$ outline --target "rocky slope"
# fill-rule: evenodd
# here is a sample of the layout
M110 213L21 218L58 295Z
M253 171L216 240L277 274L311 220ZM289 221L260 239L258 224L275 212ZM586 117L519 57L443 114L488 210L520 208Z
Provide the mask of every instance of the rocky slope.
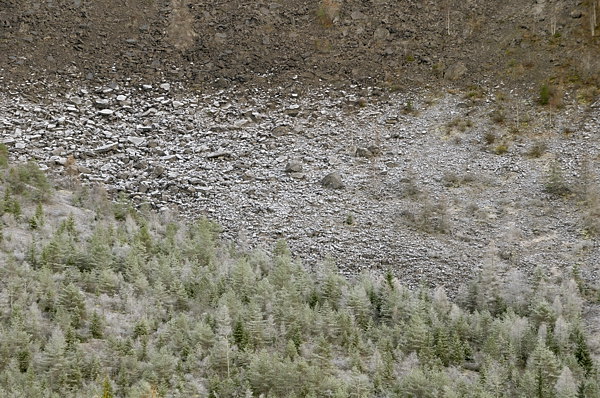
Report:
M242 244L267 247L280 237L288 240L293 251L311 267L328 256L335 257L344 272L353 274L363 269L389 269L414 286L425 281L454 288L484 262L496 262L506 273L515 268L530 272L538 265L561 268L580 267L587 278L596 281L599 255L597 240L591 234L598 203L583 199L597 195L600 143L597 133L600 118L596 108L569 102L557 117L556 111L529 101L511 99L501 87L474 97L471 93L419 91L389 94L375 88L362 91L362 97L335 88L307 91L302 83L294 81L285 91L258 92L252 89L195 96L170 84L111 86L81 89L55 96L46 104L15 96L2 97L1 134L13 157L23 160L33 158L51 171L86 184L99 183L115 194L121 192L160 208L175 208L187 217L208 216L223 225L225 236ZM325 183L324 177L335 171L341 180Z

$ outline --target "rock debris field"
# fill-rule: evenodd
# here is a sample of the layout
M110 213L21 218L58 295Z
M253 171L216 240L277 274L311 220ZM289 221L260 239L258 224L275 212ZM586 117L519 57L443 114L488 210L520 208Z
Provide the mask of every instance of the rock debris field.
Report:
M111 194L125 193L139 203L149 202L158 209L174 209L187 218L206 216L222 225L224 237L243 246L269 248L279 239L286 239L293 254L312 268L331 256L344 274L353 275L365 270L392 271L409 285L440 284L453 290L487 262L504 269L530 272L538 265L557 268L579 266L585 278L596 279L599 261L598 241L584 231L589 211L582 205L577 192L597 187L600 146L598 136L599 108L569 104L559 112L539 108L533 101L500 103L491 91L474 100L459 92L420 91L391 93L371 87L305 89L299 81L285 88L228 90L207 94L185 91L177 83L126 84L72 89L65 93L33 98L17 91L4 93L0 101L0 141L6 143L14 160L33 160L55 175L74 174L84 184L102 184ZM573 194L555 198L545 187L554 169ZM506 116L500 123L489 115L501 106Z

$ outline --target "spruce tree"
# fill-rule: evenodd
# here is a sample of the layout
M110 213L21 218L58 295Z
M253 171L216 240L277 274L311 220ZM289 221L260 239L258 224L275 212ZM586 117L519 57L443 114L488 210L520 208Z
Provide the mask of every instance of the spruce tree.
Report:
M525 388L530 397L543 398L553 397L554 391L554 387L560 374L560 365L558 360L554 354L548 349L543 341L538 341L536 348L532 353L527 363L526 372L525 376L527 380Z
M59 298L59 303L67 312L70 316L73 327L78 328L81 326L83 321L86 317L86 311L84 297L79 288L78 289L72 282L63 288Z
M99 314L95 311L94 311L91 318L90 322L90 326L89 326L91 337L97 339L101 339L103 336L103 322Z
M584 371L586 376L589 376L592 372L594 368L594 363L591 357L590 351L585 339L584 334L578 326L573 333L573 338L575 345L575 356L579 365L581 366Z
M430 336L431 332L428 326L423 319L420 314L417 313L412 316L406 328L406 333L405 337L406 345L406 351L409 352L414 351L418 352L426 346L430 341Z

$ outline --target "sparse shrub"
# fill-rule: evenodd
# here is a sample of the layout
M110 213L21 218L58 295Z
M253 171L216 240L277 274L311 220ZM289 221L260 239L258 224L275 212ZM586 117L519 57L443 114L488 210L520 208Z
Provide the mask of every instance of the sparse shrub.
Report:
M482 99L485 95L484 89L482 87L474 85L471 85L467 87L467 91L465 95L467 99Z
M469 128L473 126L473 122L470 119L466 118L460 118L460 117L454 119L446 125L449 129L453 129L454 128L462 132L466 131Z
M541 105L548 105L550 101L551 96L551 92L549 87L547 84L543 84L540 88L539 92L538 103Z
M13 193L20 195L31 195L31 198L37 200L45 200L49 197L51 190L51 186L45 175L34 162L28 162L28 163L11 167L9 170L6 180Z
M587 86L578 89L576 93L577 103L585 105L593 104L600 92L597 86Z
M403 108L403 112L406 114L409 114L415 112L415 108L413 102L409 100L410 101L407 101Z
M457 188L466 184L469 184L475 181L475 177L472 173L467 173L460 175L456 173L452 172L446 172L442 178L443 185L449 188Z
M353 225L355 222L354 216L352 214L348 214L346 217L345 222L346 225Z
M530 148L527 153L527 155L531 158L538 158L542 156L547 150L547 144L543 142L540 141L536 141Z
M412 178L411 178L403 180L401 196L403 198L416 198L421 195L421 191L418 186Z
M460 177L455 173L451 172L446 172L448 173L445 173L442 179L444 186L451 188L455 188L460 187L461 183L462 182Z
M490 117L493 122L497 124L502 124L506 121L506 116L504 110L499 108L495 110L490 113Z
M497 137L496 136L493 132L489 132L489 131L485 133L483 139L484 137L484 142L488 145L489 145L493 144L496 140Z
M404 211L401 213L407 223L424 232L433 234L435 233L444 234L450 232L450 226L448 220L447 208L445 204L441 202L434 204L428 201L425 202L417 212Z
M544 192L545 192L554 196L561 197L567 196L572 192L565 180L562 172L559 166L558 162L553 162L550 167L548 175L546 177L546 181L544 185Z
M341 5L338 0L321 0L319 7L317 10L317 18L321 25L325 27L331 27L339 13Z
M501 155L507 153L509 148L508 149L508 145L504 143L503 143L496 146L493 151L496 155Z
M596 189L588 189L585 195L583 203L583 224L585 232L589 235L594 236L600 236L600 192Z
M550 96L549 103L552 107L556 108L560 108L563 106L564 88L562 85L558 85L551 88L550 92Z
M4 168L8 167L8 149L6 145L1 143L0 144L0 168Z
M332 40L319 38L314 40L314 44L316 49L321 53L326 54L331 52L333 48L333 45L331 41Z

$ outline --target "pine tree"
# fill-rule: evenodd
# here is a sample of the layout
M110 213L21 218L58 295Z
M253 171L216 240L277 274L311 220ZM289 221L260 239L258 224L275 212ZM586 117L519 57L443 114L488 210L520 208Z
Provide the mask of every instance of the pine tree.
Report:
M399 396L410 398L435 398L443 396L442 394L444 381L442 376L437 372L433 371L424 372L424 370L420 368L415 368L402 379L398 389L399 391Z
M439 315L444 316L450 312L452 308L452 305L448 299L446 292L444 288L440 286L435 289L433 293L432 302L434 308L438 313Z
M561 316L559 316L556 321L554 325L553 332L553 336L555 343L559 350L563 350L567 349L571 332L571 325Z
M346 283L339 273L335 264L331 261L327 261L324 265L324 273L320 279L320 296L329 302L332 308L336 310L338 309L342 295L342 287Z
M248 344L249 340L249 336L247 331L244 326L243 320L237 320L234 325L232 335L234 341L238 348L242 351L244 351Z
M66 344L64 335L60 328L55 328L49 340L44 348L43 365L47 372L52 389L58 389L66 380L66 375L67 361L65 356Z
M431 332L428 326L424 321L422 317L417 313L412 316L407 326L405 338L406 342L406 351L409 352L414 351L418 352L422 349L428 344L430 340L430 336Z
M351 290L348 299L347 305L352 311L357 322L360 327L366 328L371 318L371 311L370 307L371 303L364 288L359 285L355 285Z
M552 397L554 391L554 387L560 374L560 367L559 362L555 355L547 348L543 341L538 341L536 348L532 353L527 363L525 378L527 378L526 387L528 393L530 397L543 398Z
M486 391L490 393L492 397L502 397L507 391L507 384L509 377L507 367L493 359L486 363L482 372L482 379Z
M254 349L258 349L263 347L266 342L267 338L266 333L265 335L267 324L263 317L263 314L259 307L255 304L251 303L249 310L250 314L250 318L247 324L247 328L249 337L249 341L251 345Z
M580 295L579 288L577 284L573 279L569 279L563 283L560 290L562 294L564 303L563 308L564 316L568 319L573 321L580 320L583 309L583 301Z
M460 338L459 334L455 331L451 334L450 340L448 361L450 365L458 365L462 364L465 359L465 344Z
M97 339L101 339L103 336L103 322L99 314L95 311L94 311L91 318L90 323L90 328L89 326L91 337Z
M321 335L316 339L315 346L312 353L312 360L315 365L322 371L327 372L331 368L332 352L332 347L325 337Z
M497 258L497 251L493 243L488 250L487 257L483 264L482 268L477 281L478 286L476 300L477 308L481 310L487 310L494 314L501 312L504 308L504 304L501 295L502 281L501 276L503 273L503 266Z
M226 377L229 378L231 377L233 354L231 350L231 346L228 340L220 336L215 343L210 349L208 360L210 366L211 372L214 372L222 378Z
M577 390L578 390L576 382L570 369L566 366L564 366L556 382L554 387L556 394L556 398L577 398Z
M225 302L221 302L221 303L217 309L215 321L216 321L216 332L218 336L226 338L231 335L232 331L232 322L228 307Z
M590 351L585 339L584 333L582 332L580 327L577 327L574 331L573 335L573 339L575 344L575 356L579 365L581 366L587 377L592 373L594 367L594 363L591 357Z
M70 316L73 327L79 328L86 316L84 297L79 288L78 289L72 282L63 288L59 299L59 303L67 312Z
M506 277L501 294L503 301L518 314L524 315L531 299L531 288L527 281L527 276L521 271L515 268L509 271Z
M231 280L232 278L232 287L234 291L242 301L247 301L253 290L256 281L256 277L249 263L244 259L240 259L235 265L232 271Z
M443 362L444 366L448 366L450 362L450 355L451 351L450 342L450 338L446 329L444 325L436 330L434 337L435 347L435 355Z
M248 373L247 377L252 389L255 394L261 394L268 395L270 390L273 388L273 384L279 379L277 372L277 368L278 362L277 358L271 355L265 350L261 350L253 356L248 368Z
M98 271L98 288L99 292L104 293L111 295L115 294L118 290L120 282L120 278L112 269L108 268L103 268Z
M298 355L298 349L292 340L288 340L288 341L285 347L285 354L286 358L289 358L292 362Z

